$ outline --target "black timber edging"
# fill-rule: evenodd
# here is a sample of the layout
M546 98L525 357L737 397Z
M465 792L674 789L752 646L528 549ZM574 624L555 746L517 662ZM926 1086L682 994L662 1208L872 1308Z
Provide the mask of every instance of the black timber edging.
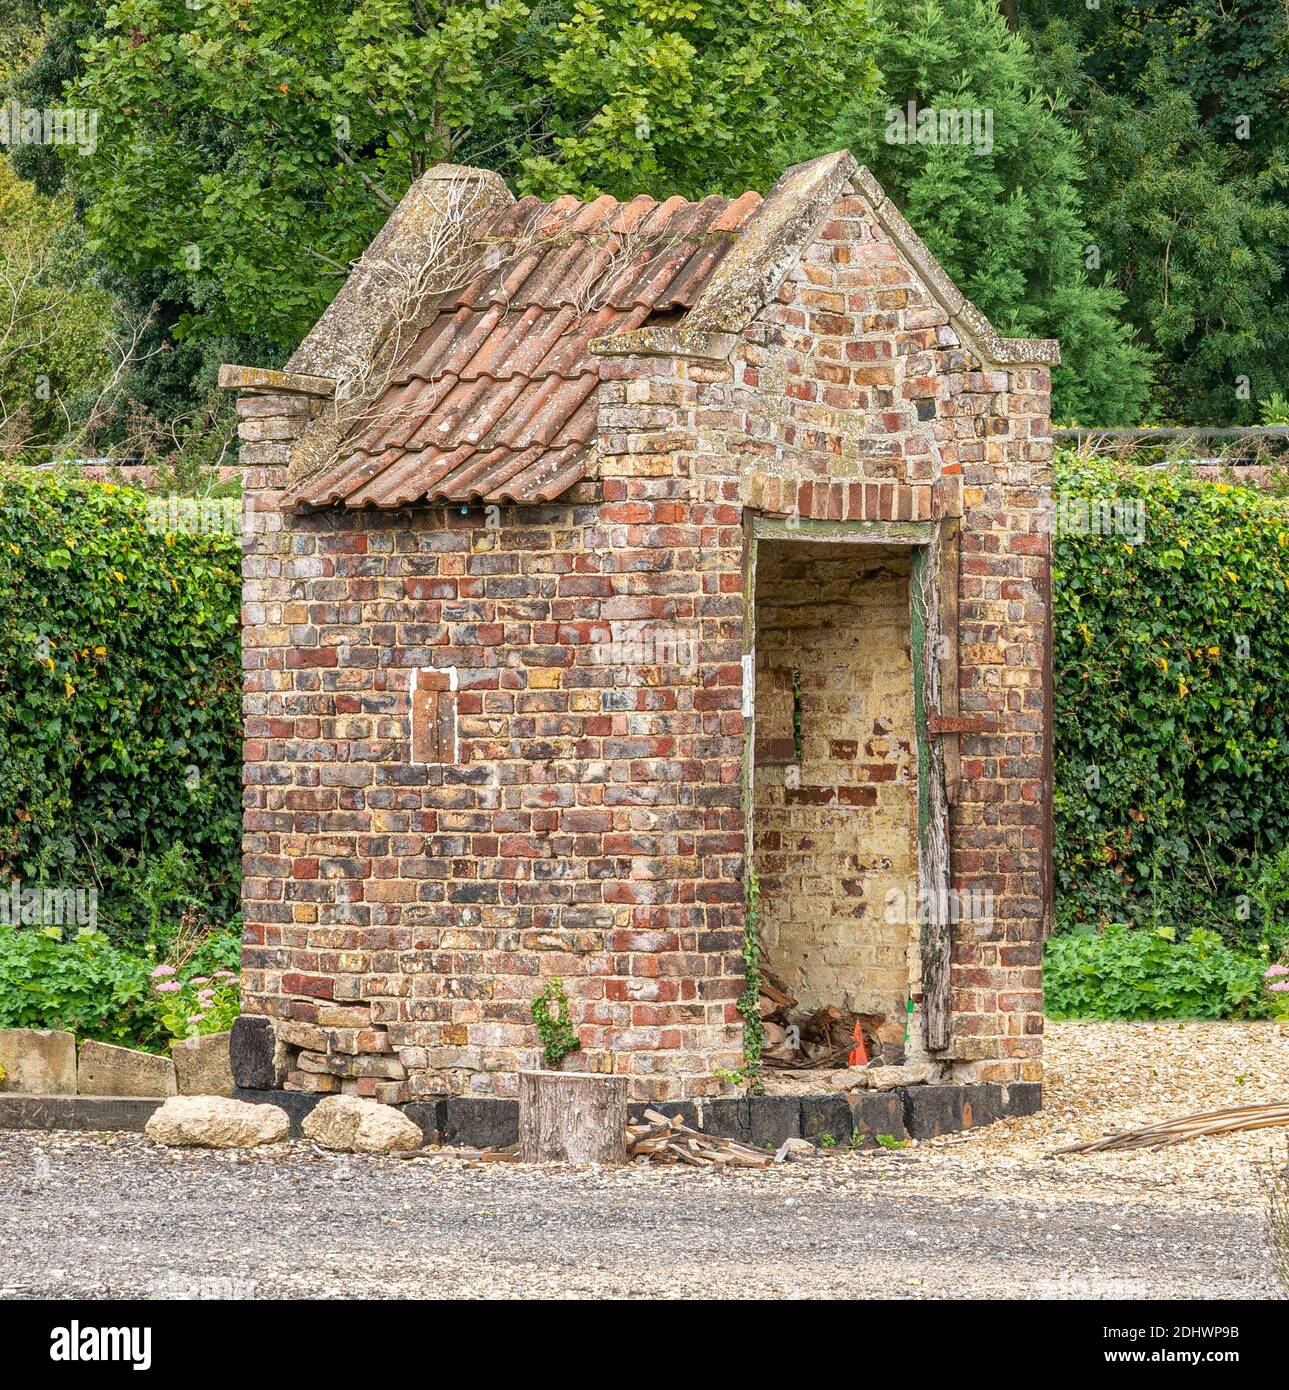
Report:
M756 1096L630 1105L631 1121L642 1120L646 1108L680 1117L686 1124L715 1136L735 1138L754 1145L778 1147L790 1136L817 1141L828 1135L839 1145L870 1147L882 1140L926 1139L984 1125L1009 1116L1034 1114L1042 1107L1040 1083L983 1083L967 1085L925 1085L880 1092L861 1091L804 1097ZM162 1099L0 1094L0 1129L141 1132ZM452 1097L406 1103L401 1110L419 1125L427 1143L480 1148L513 1144L518 1138L518 1101L505 1099ZM237 1088L234 1099L279 1106L288 1114L291 1138L300 1138L302 1121L323 1097L312 1093Z
M0 1094L0 1129L47 1131L65 1130L99 1132L142 1132L149 1118L162 1103L164 1098L111 1097L25 1094Z

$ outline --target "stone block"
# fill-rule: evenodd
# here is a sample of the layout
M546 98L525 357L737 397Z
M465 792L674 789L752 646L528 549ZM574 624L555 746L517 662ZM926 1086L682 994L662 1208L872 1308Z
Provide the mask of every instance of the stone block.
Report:
M1039 1113L1042 1108L1042 1085L1038 1082L1017 1082L1002 1086L1001 1113L1010 1116L1025 1116Z
M173 1096L177 1094L176 1068L170 1058L94 1041L88 1041L81 1045L78 1064L78 1090L85 1095L141 1097Z
M409 1102L401 1106L402 1113L420 1127L425 1144L437 1144L442 1142L441 1136L443 1128L442 1113L443 1102L437 1100Z
M750 1142L751 1133L750 1110L750 1101L748 1097L720 1097L702 1102L702 1124L696 1126L705 1132L721 1137L736 1139L742 1142Z
M59 1130L99 1132L143 1132L147 1121L163 1101L159 1098L129 1098L86 1096L51 1096L4 1094L0 1096L0 1129L14 1129L50 1132Z
M77 1062L75 1036L70 1032L54 1030L0 1029L0 1066L5 1071L0 1090L12 1093L51 1095L74 1095L77 1091Z
M300 1092L236 1088L233 1094L234 1099L256 1104L272 1104L283 1110L287 1114L290 1125L290 1138L301 1137L303 1122L315 1106L323 1099L322 1095Z
M776 1149L780 1147L786 1138L801 1138L801 1098L794 1096L766 1096L749 1096L749 1142L756 1147L770 1146Z
M887 1135L897 1140L903 1140L906 1136L902 1095L894 1092L877 1092L857 1091L851 1093L848 1098L855 1144L862 1147L874 1145L879 1135Z
M272 1089L282 1084L287 1071L281 1045L277 1039L272 1021L268 1017L244 1015L234 1021L229 1040L230 1067L237 1087L248 1089Z
M443 1129L441 1143L455 1147L504 1147L518 1142L518 1100L460 1097L449 1097L442 1102Z
M198 1095L230 1097L235 1089L230 1063L229 1052L230 1032L225 1032L176 1041L171 1044L171 1054L175 1067L178 1090L181 1095Z
M847 1144L852 1130L852 1110L845 1097L839 1094L801 1097L801 1133L803 1138L817 1142L822 1135L829 1133L839 1146Z

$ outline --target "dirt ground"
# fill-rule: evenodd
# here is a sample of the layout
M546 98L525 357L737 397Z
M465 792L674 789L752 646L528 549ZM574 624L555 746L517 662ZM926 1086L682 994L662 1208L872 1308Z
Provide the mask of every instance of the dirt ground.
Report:
M1052 1024L1044 1113L888 1152L837 1152L769 1171L581 1170L470 1163L449 1155L414 1161L330 1154L302 1141L244 1154L159 1149L140 1136L0 1133L0 1297L287 1298L307 1296L845 1298L1275 1298L1281 1295L1267 1254L1261 1173L1289 1159L1289 1130L1199 1140L1167 1150L1049 1157L1061 1145L1196 1110L1289 1097L1289 1031L1275 1024Z

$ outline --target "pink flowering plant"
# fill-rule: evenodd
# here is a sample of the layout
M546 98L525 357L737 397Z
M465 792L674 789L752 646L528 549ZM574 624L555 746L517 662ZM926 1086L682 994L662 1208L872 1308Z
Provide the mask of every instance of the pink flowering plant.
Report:
M151 973L151 988L159 1003L160 1016L167 1031L176 1039L196 1037L228 1030L239 1013L239 985L237 975L229 970L217 970L208 975L194 974L183 980L174 965L160 964Z
M1263 974L1263 980L1271 1002L1274 1017L1279 1020L1289 1021L1289 966L1281 961L1270 966Z

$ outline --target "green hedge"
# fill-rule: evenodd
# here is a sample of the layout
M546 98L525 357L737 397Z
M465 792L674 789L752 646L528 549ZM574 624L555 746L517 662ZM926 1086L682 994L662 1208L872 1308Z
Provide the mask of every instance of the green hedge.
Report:
M1060 458L1055 477L1055 842L1058 930L1120 920L1146 926L1212 927L1234 946L1268 946L1273 957L1285 948L1283 907L1289 867L1282 850L1289 845L1289 499L1248 488L1195 480L1180 470L1133 469ZM1081 527L1080 501L1110 502L1110 534ZM1141 499L1144 529L1136 536L1130 501Z
M240 722L239 537L227 534L170 534L149 524L148 497L139 491L16 467L0 474L0 873L25 883L97 888L99 924L115 942L143 942L160 920L196 910L218 923L237 913L240 818Z

